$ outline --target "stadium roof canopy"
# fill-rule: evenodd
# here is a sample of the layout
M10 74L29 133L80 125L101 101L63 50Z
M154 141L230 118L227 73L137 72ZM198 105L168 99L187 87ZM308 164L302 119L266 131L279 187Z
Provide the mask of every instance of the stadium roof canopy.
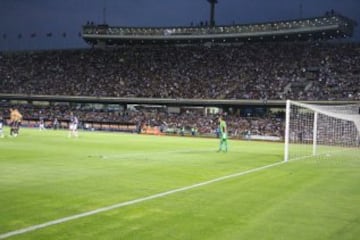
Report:
M352 36L357 23L350 19L339 14L327 14L319 17L296 19L284 21L268 22L252 24L240 24L216 26L201 26L179 27L116 27L103 24L102 25L88 24L84 25L82 29L82 37L88 44L96 46L120 45L125 44L175 44L212 43L223 43L257 41L284 41L299 40L348 38Z

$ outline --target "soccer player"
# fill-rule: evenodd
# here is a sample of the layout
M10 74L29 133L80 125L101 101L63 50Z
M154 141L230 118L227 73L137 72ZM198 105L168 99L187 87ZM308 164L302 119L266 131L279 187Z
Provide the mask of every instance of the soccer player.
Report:
M78 137L78 131L77 133L78 123L79 123L78 119L73 113L72 111L70 114L69 132L69 137Z
M4 138L3 129L3 119L1 115L0 116L0 138Z
M59 127L59 122L57 118L54 118L52 126L54 130L57 130Z
M10 108L10 136L14 136L15 137L19 134L19 130L22 118L22 115L20 113L17 109Z
M39 130L41 131L45 130L45 122L43 117L40 117L39 120Z
M224 121L222 116L220 116L219 119L219 132L220 142L218 152L222 151L226 152L228 151L227 136L227 125L225 121Z

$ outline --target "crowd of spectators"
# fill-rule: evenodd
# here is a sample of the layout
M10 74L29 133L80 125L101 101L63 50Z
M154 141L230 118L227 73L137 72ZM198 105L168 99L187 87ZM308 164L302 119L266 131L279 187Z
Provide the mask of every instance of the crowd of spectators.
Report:
M360 100L360 45L356 43L296 42L262 42L260 43L247 43L235 45L200 45L178 46L171 45L157 46L129 46L110 49L91 49L4 53L0 53L0 93L110 97L185 98L214 99L245 99L280 100L284 99L305 100Z
M120 110L115 111L111 110L100 110L90 109L67 105L49 105L45 106L29 104L24 104L15 106L22 114L24 119L37 122L41 119L48 123L46 127L52 128L52 121L56 118L59 122L68 123L70 118L70 112L79 118L81 126L85 127L85 123L118 123L127 124L139 127L157 127L163 132L179 134L183 128L188 133L195 131L200 135L215 136L218 125L218 114L212 114L206 115L198 111L186 111L178 113L170 113L163 109ZM224 116L227 123L230 136L240 138L248 134L266 136L275 136L280 137L283 135L284 123L284 118L274 114L269 114L262 117L242 117L235 115L225 114ZM7 103L0 103L0 114L6 119L8 119L10 107L14 107Z
M199 45L177 46L173 45L155 46L130 46L111 49L93 49L0 53L0 93L45 95L117 97L173 98L180 99L214 99L279 100L289 99L300 100L360 100L360 45L355 43L295 42L290 43L268 42L266 43L246 43L234 45ZM138 126L159 126L164 132L168 129L196 129L199 134L214 134L217 127L216 116L197 112L172 113L156 110L125 110L115 111L100 109L89 109L68 105L37 106L30 104L24 104L18 106L25 119L41 119L67 121L71 111L75 113L82 122L112 122L132 124ZM226 118L231 135L237 137L247 133L262 135L282 136L284 127L284 119L273 115L258 117L244 117L228 114ZM0 114L7 117L9 106L0 103Z

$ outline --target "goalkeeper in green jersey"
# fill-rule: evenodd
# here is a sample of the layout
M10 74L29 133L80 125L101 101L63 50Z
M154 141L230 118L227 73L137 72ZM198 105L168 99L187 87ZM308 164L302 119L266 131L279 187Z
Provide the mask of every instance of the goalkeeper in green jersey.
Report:
M227 127L226 123L223 119L221 115L219 118L219 133L220 141L219 148L218 152L222 151L227 152L228 148L227 139Z

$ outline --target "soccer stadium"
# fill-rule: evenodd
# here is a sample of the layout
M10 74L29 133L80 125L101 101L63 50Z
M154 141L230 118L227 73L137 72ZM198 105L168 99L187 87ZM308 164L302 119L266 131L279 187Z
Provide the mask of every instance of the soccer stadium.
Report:
M209 19L186 25L137 26L107 23L105 2L100 23L85 20L77 37L86 46L75 48L52 45L45 49L32 49L27 45L19 50L5 47L23 42L42 41L39 33L19 34L12 40L10 34L2 32L0 61L0 239L186 239L203 240L220 239L353 240L360 236L360 81L360 41L357 37L358 20L332 8L320 15L304 16L302 4L298 16L267 21L218 23L215 11L228 1L204 0ZM45 32L44 41L50 42L56 32ZM59 31L61 40L69 39L71 34Z

